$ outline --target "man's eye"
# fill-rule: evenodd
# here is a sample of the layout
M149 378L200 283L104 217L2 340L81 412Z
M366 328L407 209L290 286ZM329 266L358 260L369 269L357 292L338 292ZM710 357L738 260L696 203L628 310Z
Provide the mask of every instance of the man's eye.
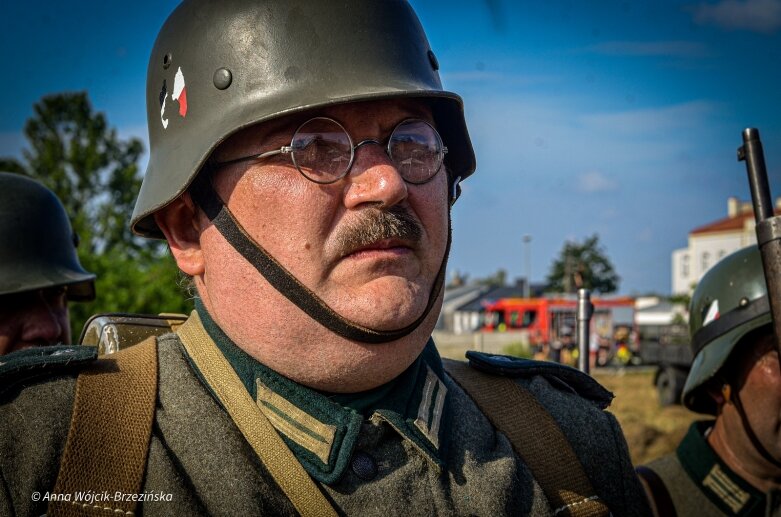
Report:
M67 291L67 286L57 286L45 289L43 293L45 298L48 300L58 300L62 298L66 295Z

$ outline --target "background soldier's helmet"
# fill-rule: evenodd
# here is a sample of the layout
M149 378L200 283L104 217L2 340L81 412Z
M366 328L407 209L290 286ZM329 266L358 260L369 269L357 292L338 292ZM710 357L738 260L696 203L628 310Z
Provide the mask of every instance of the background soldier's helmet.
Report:
M63 205L54 193L36 181L18 174L0 172L0 295L11 294L57 286L67 286L68 300L79 301L93 300L95 296L94 275L85 271L80 264L76 252L77 238L72 229Z
M771 323L771 318L761 257L757 246L751 246L740 250L724 258L703 276L693 294L690 309L690 331L694 360L683 391L683 402L688 408L701 413L716 414L716 405L706 389L710 381L719 375L733 351L737 352L744 345L741 341L750 331Z
M168 17L155 42L147 73L147 109L150 146L150 161L131 221L133 231L148 237L163 237L152 214L179 196L190 184L217 145L242 128L291 113L352 101L409 97L427 99L432 109L436 125L449 151L444 160L451 182L468 177L475 170L475 159L464 119L462 101L458 95L442 90L437 62L417 17L405 0L368 1L364 0L242 0L206 1L186 0Z

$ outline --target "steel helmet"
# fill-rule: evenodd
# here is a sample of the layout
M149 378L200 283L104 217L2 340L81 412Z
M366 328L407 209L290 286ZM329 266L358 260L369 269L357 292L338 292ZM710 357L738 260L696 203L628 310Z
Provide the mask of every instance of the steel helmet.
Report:
M150 160L130 223L134 232L147 237L163 237L152 216L187 189L214 149L227 137L245 127L291 113L354 101L408 97L423 98L430 103L437 128L449 150L444 161L452 186L475 171L475 159L466 126L460 96L442 89L436 59L412 7L404 0L367 1L363 0L185 0L168 18L157 37L148 66L146 95L150 148Z
M771 323L771 317L761 257L758 247L754 245L740 250L724 258L704 275L693 293L690 308L690 328L691 342L694 358L683 392L683 403L691 410L703 413L716 414L716 403L705 390L707 383L719 374L728 358L750 331Z
M94 275L84 270L78 260L76 250L76 236L72 229L63 205L53 192L38 182L18 174L0 172L0 295L12 294L50 287L67 286L67 298L74 301L87 301L95 298Z

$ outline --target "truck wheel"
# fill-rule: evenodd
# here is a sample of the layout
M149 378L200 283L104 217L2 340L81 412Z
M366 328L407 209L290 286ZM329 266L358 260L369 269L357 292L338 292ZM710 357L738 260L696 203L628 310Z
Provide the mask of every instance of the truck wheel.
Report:
M676 368L670 367L663 367L657 376L656 385L660 403L661 406L667 406L681 403L681 398L686 378L686 373Z

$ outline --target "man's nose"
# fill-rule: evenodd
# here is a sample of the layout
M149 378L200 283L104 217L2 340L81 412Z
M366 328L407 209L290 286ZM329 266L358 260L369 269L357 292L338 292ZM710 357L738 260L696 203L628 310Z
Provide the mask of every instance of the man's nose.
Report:
M29 342L37 342L51 344L69 341L68 331L69 327L67 323L68 314L66 302L62 299L48 299L43 293L39 293L35 304L31 306L23 317L25 318L22 340Z
M345 207L354 208L367 203L375 206L388 207L398 204L408 197L408 187L382 145L374 141L366 141L356 145L354 163L347 177L348 183L345 194Z

